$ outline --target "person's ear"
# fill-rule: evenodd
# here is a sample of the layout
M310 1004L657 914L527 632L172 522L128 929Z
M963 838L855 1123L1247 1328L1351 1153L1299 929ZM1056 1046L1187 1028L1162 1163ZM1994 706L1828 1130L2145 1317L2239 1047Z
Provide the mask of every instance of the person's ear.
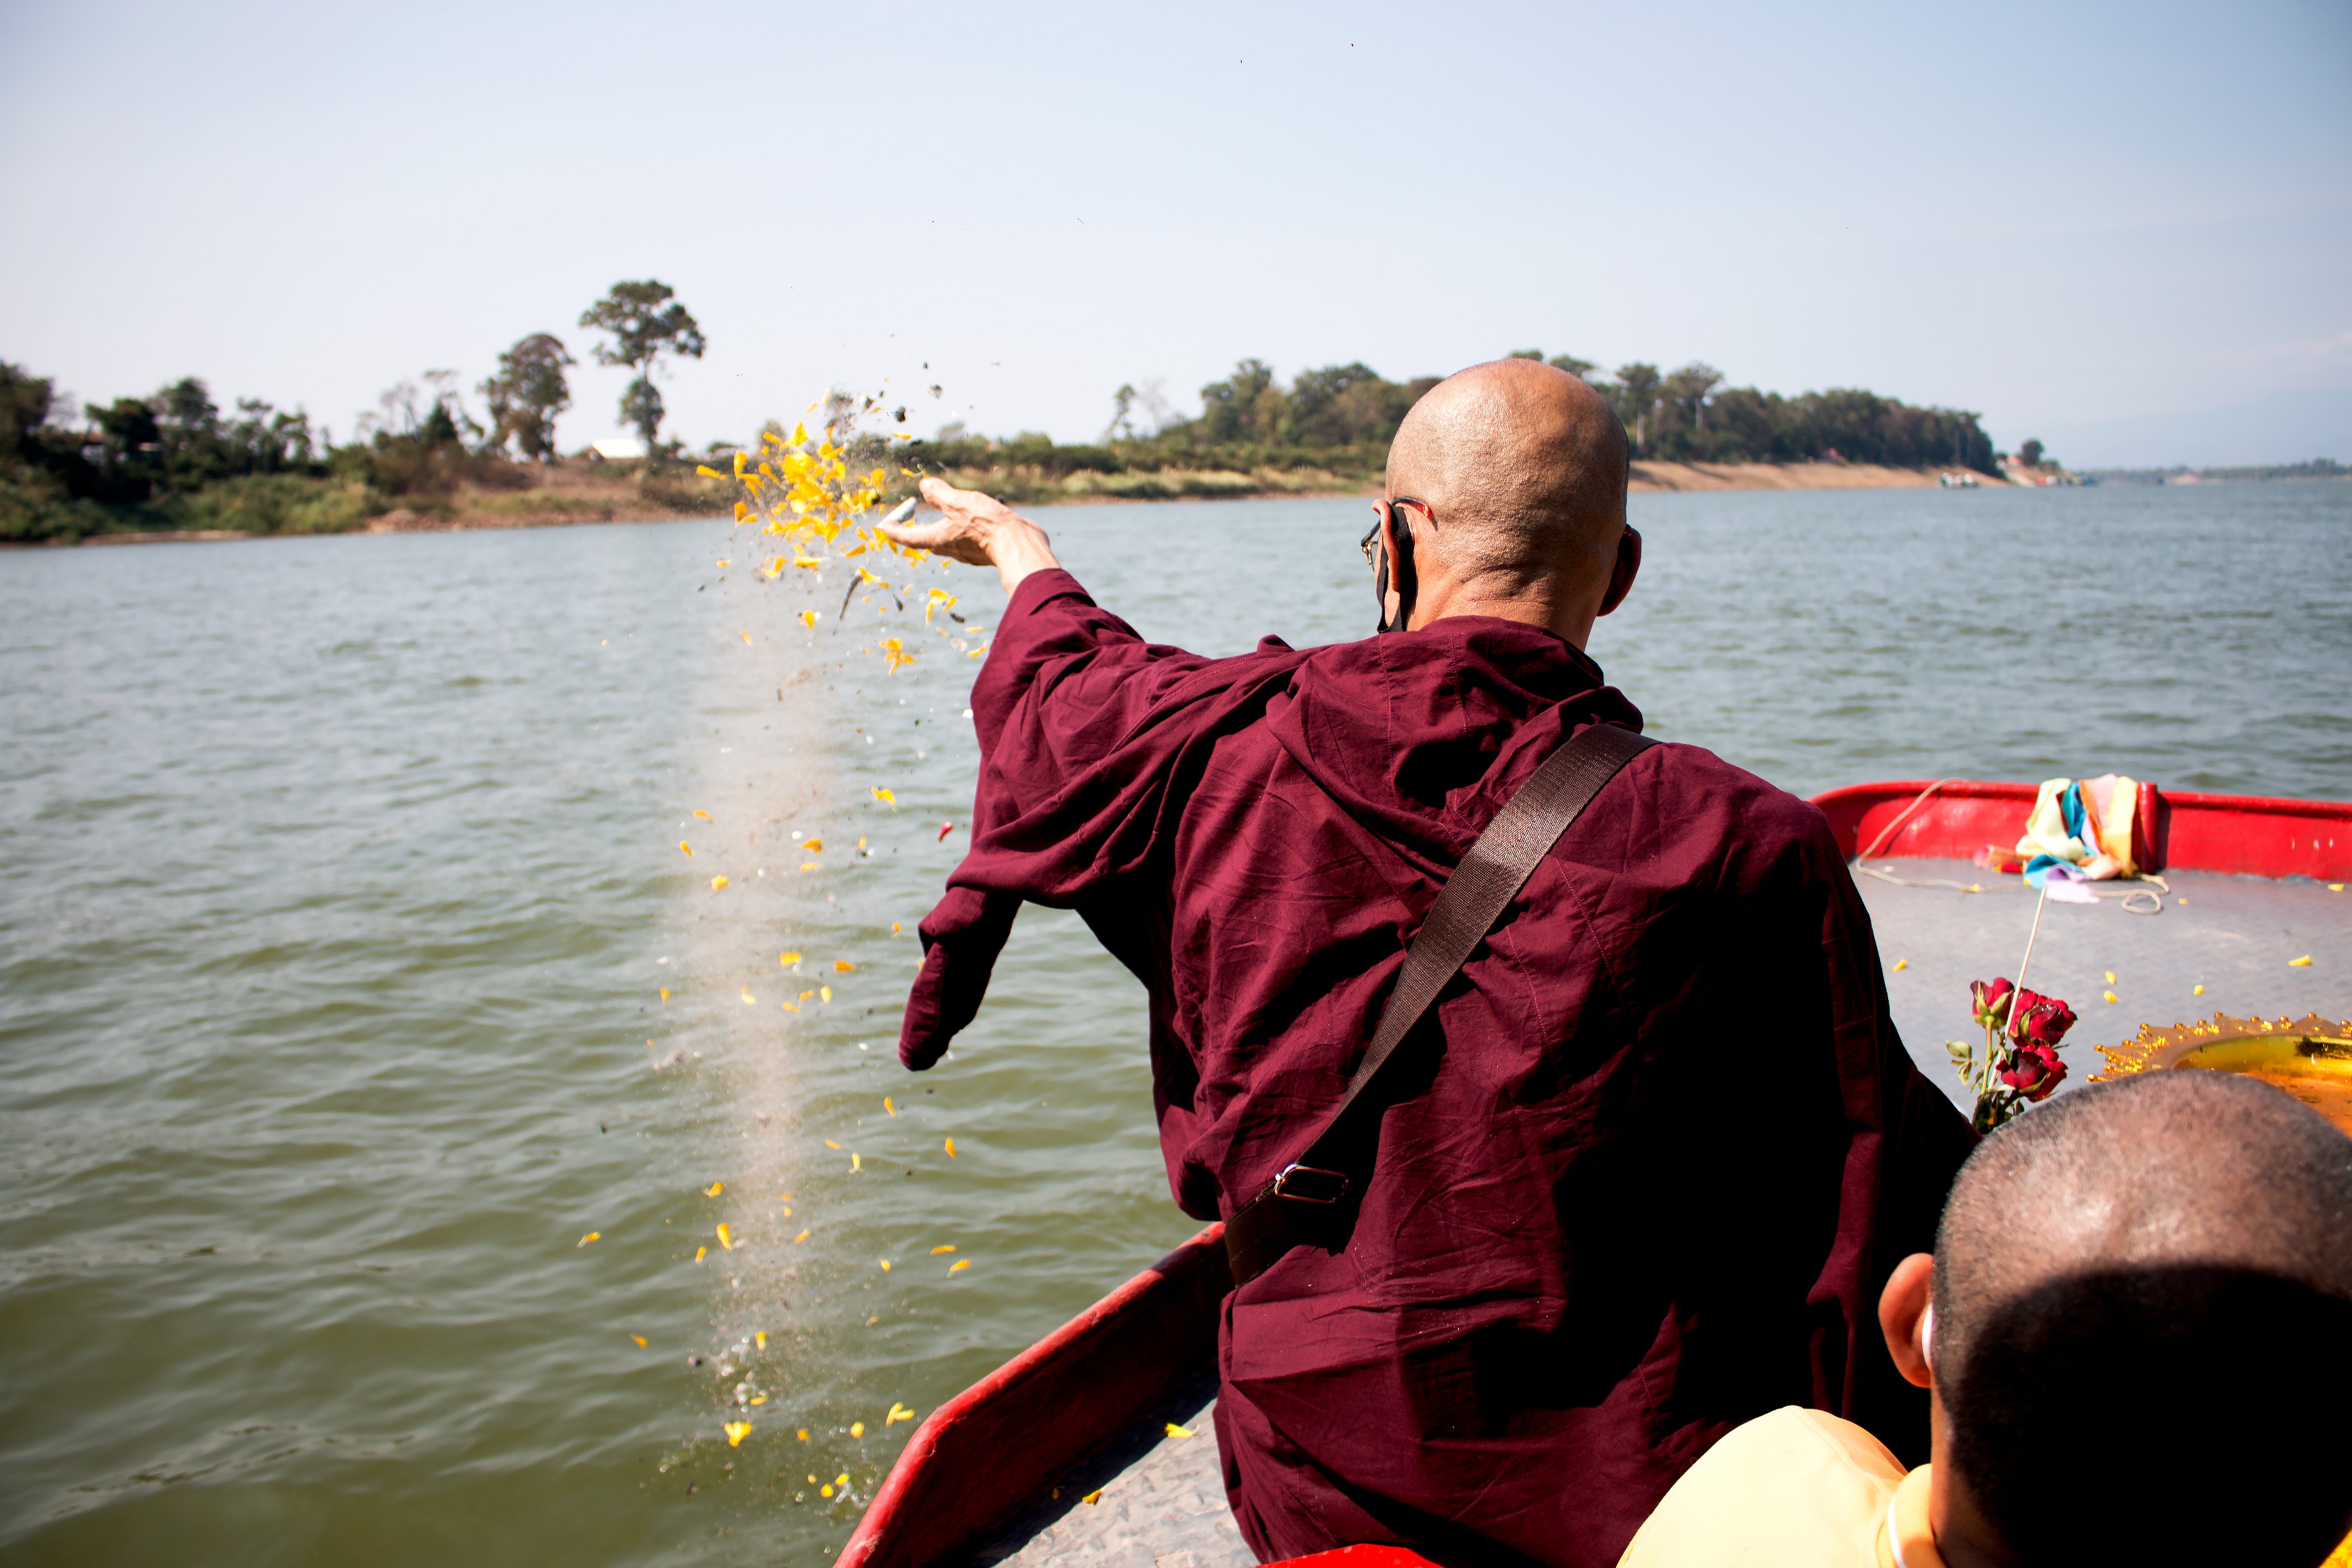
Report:
M1879 1318L1885 1340L1896 1369L1906 1381L1920 1387L1932 1387L1932 1290L1934 1260L1932 1253L1914 1253L1903 1258L1895 1268L1879 1300Z
M1639 531L1628 525L1621 538L1609 584L1598 612L1599 616L1607 616L1622 604L1630 592L1640 567L1642 557L1642 539Z
M1391 502L1381 500L1373 503L1380 521L1380 546L1383 588L1381 603L1381 625L1404 629L1402 620L1404 584L1397 565L1408 558L1399 550L1398 531L1410 529L1410 521L1402 518L1400 509Z

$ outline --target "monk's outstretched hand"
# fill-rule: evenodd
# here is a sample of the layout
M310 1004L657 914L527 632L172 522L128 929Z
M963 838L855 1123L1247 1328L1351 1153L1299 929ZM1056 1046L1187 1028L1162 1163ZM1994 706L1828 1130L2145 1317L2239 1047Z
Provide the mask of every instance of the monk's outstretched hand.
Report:
M936 478L925 478L920 484L923 499L944 514L937 521L883 527L883 533L904 546L925 550L967 563L997 567L1008 597L1030 573L1059 567L1045 532L1034 523L982 492L957 489Z

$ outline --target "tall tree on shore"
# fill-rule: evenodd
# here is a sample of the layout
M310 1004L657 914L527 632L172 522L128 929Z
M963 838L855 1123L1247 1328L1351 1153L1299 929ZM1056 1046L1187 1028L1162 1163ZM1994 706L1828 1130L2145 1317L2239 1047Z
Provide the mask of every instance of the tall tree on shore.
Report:
M583 313L579 325L612 333L613 342L597 345L593 353L599 364L633 369L637 373L620 398L622 421L636 428L650 449L666 408L651 377L657 359L663 354L700 359L707 344L694 318L682 303L674 303L674 289L656 279L615 282L606 296Z
M1637 362L1620 366L1616 374L1616 399L1621 423L1629 427L1637 457L1648 457L1648 447L1662 376L1655 364Z
M491 417L491 447L501 447L511 437L521 456L544 462L553 457L555 417L572 404L565 370L575 363L561 339L542 331L526 337L500 354L497 374L478 384Z

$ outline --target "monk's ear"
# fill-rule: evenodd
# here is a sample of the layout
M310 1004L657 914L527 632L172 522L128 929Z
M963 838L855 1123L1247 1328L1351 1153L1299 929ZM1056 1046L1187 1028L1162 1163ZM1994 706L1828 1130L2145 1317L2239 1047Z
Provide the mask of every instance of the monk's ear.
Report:
M1638 531L1628 525L1621 537L1609 584L1598 612L1601 616L1609 615L1621 605L1630 593L1642 562L1642 539Z
M1896 1369L1906 1380L1922 1388L1933 1385L1931 1365L1933 1255L1916 1252L1905 1258L1894 1269L1879 1301L1879 1317L1885 1340Z

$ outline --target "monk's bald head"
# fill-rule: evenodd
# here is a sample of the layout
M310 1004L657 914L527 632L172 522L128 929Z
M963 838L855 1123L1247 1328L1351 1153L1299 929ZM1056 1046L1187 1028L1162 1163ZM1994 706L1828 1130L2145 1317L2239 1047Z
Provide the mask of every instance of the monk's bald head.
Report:
M1608 581L1624 523L1629 448L1622 426L1609 405L1581 379L1536 361L1514 358L1475 365L1441 382L1410 409L1391 447L1387 469L1389 495L1427 501L1437 521L1438 546L1463 579L1486 578L1496 593L1515 592L1540 576L1561 572Z
M2152 1072L2057 1099L1987 1138L1957 1178L1937 1237L1935 1270L1934 1373L1950 1425L1951 1460L1991 1523L2022 1561L2316 1562L2346 1530L2352 1502L2352 1452L2338 1414L2352 1394L2343 1348L2352 1334L2352 1138L2278 1089L2235 1075L2190 1069ZM2293 1502L2256 1504L2219 1475L2192 1498L2122 1492L2094 1503L2053 1471L2160 1474L2200 1455L2227 1455L2233 1475L2329 1468L2326 1484L2299 1489Z

